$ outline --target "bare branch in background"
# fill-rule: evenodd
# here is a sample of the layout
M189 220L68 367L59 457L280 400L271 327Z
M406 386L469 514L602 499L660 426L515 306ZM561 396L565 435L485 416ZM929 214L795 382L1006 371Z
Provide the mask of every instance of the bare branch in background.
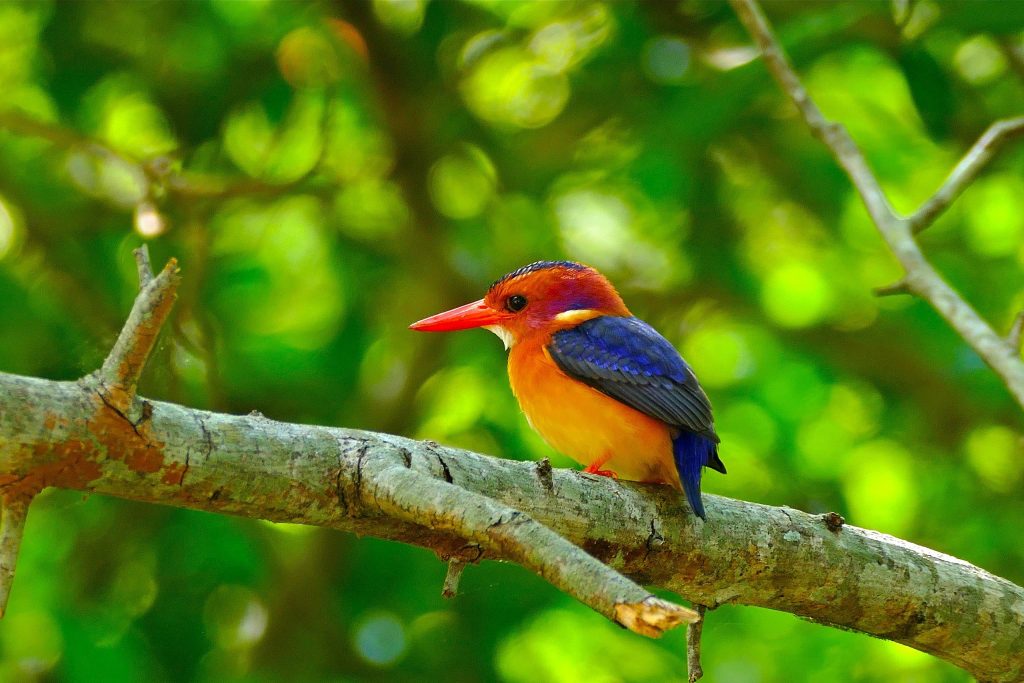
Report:
M957 165L940 189L909 218L902 218L893 211L887 197L861 151L841 124L828 121L808 93L784 53L756 0L730 0L731 5L759 48L769 71L794 104L813 134L823 142L846 173L861 197L874 224L905 271L904 281L909 292L927 301L954 330L998 375L1020 407L1024 410L1024 363L1018 350L993 330L963 298L947 283L926 258L913 235L929 226L978 174L1003 143L1024 131L1024 118L1010 119L993 124Z
M35 119L21 112L10 110L0 112L0 128L22 135L44 139L57 147L68 150L80 149L102 158L112 159L135 170L146 181L145 198L139 207L151 207L150 215L156 215L156 199L164 194L180 200L221 200L245 196L259 196L272 197L288 193L306 184L319 171L326 147L326 136L321 147L321 155L309 171L292 180L277 183L251 178L233 178L173 170L167 156L160 156L150 159L140 159L122 151L103 141L56 124ZM326 131L327 114L325 112L323 130Z
M1024 81L1024 48L1019 41L1007 36L994 36L994 37L1010 67L1016 74L1020 80Z
M931 225L948 207L976 178L978 174L1006 142L1024 134L1024 116L994 122L957 164L942 185L916 212L906 219L914 233L919 233Z
M1007 337L1007 341L1011 347L1020 352L1024 334L1024 311L1020 311L1015 317Z
M912 293L905 279L902 279L889 285L885 285L874 288L873 292L876 296L880 297L911 294Z

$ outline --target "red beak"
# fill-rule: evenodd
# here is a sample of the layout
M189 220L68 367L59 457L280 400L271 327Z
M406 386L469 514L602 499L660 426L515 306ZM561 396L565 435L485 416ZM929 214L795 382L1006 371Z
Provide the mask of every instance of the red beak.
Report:
M420 331L430 331L435 332L463 330L499 324L512 316L502 311L497 311L485 304L483 299L456 308L421 320L410 325L410 329Z

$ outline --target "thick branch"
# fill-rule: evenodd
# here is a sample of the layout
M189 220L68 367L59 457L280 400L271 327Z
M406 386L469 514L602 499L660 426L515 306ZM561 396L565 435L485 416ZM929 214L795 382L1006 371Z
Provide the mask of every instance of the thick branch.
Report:
M144 399L143 419L134 425L105 405L87 384L49 381L0 374L0 473L0 490L7 495L25 495L48 485L106 494L130 499L271 520L304 523L397 540L430 548L446 559L510 559L506 548L463 536L451 520L395 514L378 507L368 472L399 466L435 481L453 496L450 511L472 506L479 495L523 512L608 565L642 584L660 585L711 607L727 602L772 608L896 641L947 659L983 680L1014 681L1024 677L1024 589L962 561L891 537L847 525L829 527L820 516L707 495L708 523L695 519L675 491L665 487L599 479L564 470L541 471L534 463L507 461L372 432L285 424L259 417L216 414Z
M404 463L374 469L369 463L362 468L362 477L371 479L363 488L363 495L368 497L386 514L418 525L429 519L433 530L450 532L468 541L479 544L533 571L557 587L611 619L636 632L652 637L681 624L695 621L698 613L660 599L595 559L527 515L483 495L417 473Z
M1024 409L1024 364L1018 351L992 329L962 297L946 282L925 257L914 238L914 230L920 231L936 218L975 177L983 165L990 160L1001 142L1019 133L1023 124L1019 118L1000 122L991 127L954 170L939 191L910 219L902 219L894 213L884 192L862 153L843 126L827 120L805 89L773 33L756 0L729 0L732 6L760 49L767 67L782 89L795 105L814 135L823 142L846 173L861 197L873 222L905 271L904 281L908 290L928 302L957 333L999 376L1021 408Z

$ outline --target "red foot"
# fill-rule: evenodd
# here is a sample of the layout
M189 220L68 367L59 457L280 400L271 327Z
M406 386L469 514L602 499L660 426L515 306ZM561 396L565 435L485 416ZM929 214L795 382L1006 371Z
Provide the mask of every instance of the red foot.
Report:
M619 478L615 471L599 469L603 462L594 462L587 466L583 471L583 472L599 476L610 477L615 479Z

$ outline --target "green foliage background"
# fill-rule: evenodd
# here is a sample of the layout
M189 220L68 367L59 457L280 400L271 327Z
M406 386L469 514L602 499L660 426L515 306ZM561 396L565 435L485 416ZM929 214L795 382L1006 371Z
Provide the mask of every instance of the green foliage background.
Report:
M207 0L192 2L4 2L0 10L0 371L72 380L100 365L137 289L130 250L147 238L156 263L178 256L185 278L172 323L142 385L145 395L237 414L256 409L275 419L391 431L512 458L558 457L528 429L506 387L502 347L485 332L420 336L405 329L415 319L480 296L492 279L533 259L573 258L595 265L615 281L634 311L664 332L693 364L715 405L729 476L707 475L706 491L815 512L837 510L850 521L950 553L1020 583L1024 580L1019 413L995 377L924 303L904 297L876 299L870 291L900 275L847 181L776 90L725 3L442 1L311 2ZM0 680L230 680L681 681L686 675L682 632L655 643L624 632L516 566L470 567L455 602L439 598L444 566L427 552L373 539L50 491L34 504L8 616L0 625ZM769 3L767 12L825 114L846 122L900 211L910 211L934 190L961 153L991 121L1021 112L1023 3L921 2ZM705 632L705 670L714 681L962 681L965 673L916 651L763 610L726 606L710 615ZM1002 330L1024 303L1021 152L1009 150L922 239L928 255L988 320Z

